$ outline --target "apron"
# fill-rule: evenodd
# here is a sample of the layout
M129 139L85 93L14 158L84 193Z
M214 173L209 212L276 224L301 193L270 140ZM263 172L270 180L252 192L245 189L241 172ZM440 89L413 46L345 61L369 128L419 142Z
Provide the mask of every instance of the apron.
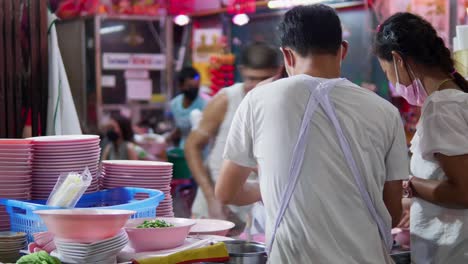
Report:
M309 126L312 116L319 105L321 105L325 113L332 123L336 131L342 151L350 168L362 198L366 205L373 219L377 223L380 235L385 244L386 248L390 252L393 244L393 240L391 236L391 228L384 223L383 218L379 215L372 202L370 196L365 187L364 182L352 154L350 146L339 123L333 106L329 98L329 93L335 86L339 82L346 79L341 78L339 79L334 79L319 83L320 82L316 81L310 85L309 89L311 93L304 115L301 126L298 138L294 148L289 171L289 179L285 190L282 197L282 201L268 246L268 253L270 253L274 242L277 230L282 220L297 183L304 158L305 149L310 130Z

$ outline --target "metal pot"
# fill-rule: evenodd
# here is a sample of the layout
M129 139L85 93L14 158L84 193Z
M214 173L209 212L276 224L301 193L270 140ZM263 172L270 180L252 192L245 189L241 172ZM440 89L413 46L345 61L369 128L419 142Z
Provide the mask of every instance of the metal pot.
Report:
M228 251L230 258L228 262L224 262L227 264L267 264L267 254L265 245L260 243L244 241L242 240L234 240L232 241L224 241Z

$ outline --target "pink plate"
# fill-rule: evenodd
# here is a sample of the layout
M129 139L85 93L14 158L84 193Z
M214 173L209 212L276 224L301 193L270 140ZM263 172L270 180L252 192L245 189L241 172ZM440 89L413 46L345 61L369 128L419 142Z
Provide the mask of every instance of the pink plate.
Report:
M142 182L161 183L170 183L172 178L172 175L166 176L154 175L156 176L150 177L142 177L137 175L129 177L130 176L119 176L111 175L101 174L102 177L106 179L120 181L130 181L137 180Z
M59 150L76 149L82 149L86 150L86 148L94 148L99 147L99 141L95 141L97 142L74 143L67 144L63 144L55 145L57 144L38 145L34 145L34 150L37 151L44 152L42 151L54 150L61 149Z
M107 174L124 176L129 175L137 175L150 177L154 175L160 175L158 174L165 175L173 174L173 171L153 170L110 170L107 168L103 167L102 170L104 172Z
M91 147L85 147L79 148L75 147L71 148L67 147L68 148L59 148L39 149L35 149L34 153L39 156L50 155L81 155L98 151L100 151L100 147L98 146L95 146Z
M223 220L205 219L195 219L196 223L190 230L190 234L195 235L216 235L225 236L229 231L231 229L235 226L235 224L231 222Z
M149 161L129 160L111 160L107 161L103 161L104 166L113 167L123 168L121 167L130 168L136 168L147 167L152 168L156 167L161 168L165 168L169 167L172 168L173 164L168 162Z
M22 167L20 169L9 167L11 166L0 166L0 175L5 175L9 174L12 175L19 175L17 174L24 175L28 175L32 173L32 169L28 168Z
M74 168L79 168L87 166L90 167L97 167L98 165L98 161L96 160L92 160L94 161L77 162L79 161L63 162L57 162L59 161L53 162L34 162L33 166L34 170L39 169L61 169L65 168L66 169L71 167Z
M132 171L128 172L124 171L112 171L106 170L104 167L103 172L108 175L123 176L123 177L128 176L133 176L137 175L140 177L154 177L155 175L168 176L173 174L173 172L171 171L157 171L148 173L144 172Z
M13 151L17 152L21 151L22 152L30 152L33 150L31 146L27 145L11 145L1 146L0 144L0 152L8 152L13 150Z
M90 171L95 171L99 168L97 164L79 164L77 165L62 165L52 166L54 165L48 166L43 166L41 165L37 166L33 166L33 169L34 173L37 172L56 172L67 171L65 172L79 170L79 172L83 171L87 166Z
M59 136L43 136L27 138L28 140L32 140L34 144L55 144L81 142L96 141L100 140L99 136L97 135L63 135Z
M0 156L0 162L20 162L24 163L28 162L32 162L32 154L31 156L19 157L12 156L8 157L7 156L5 157Z
M32 140L28 139L0 139L0 145L18 144L31 144L32 142Z
M32 149L28 150L29 149L4 149L0 149L0 155L6 155L10 156L17 155L31 155L32 151Z
M131 184L146 185L150 188L154 186L156 186L160 188L170 189L170 187L169 183L159 183L143 182L138 180L122 181L113 180L105 179L101 179L101 182L105 184L120 184L118 185L127 184Z
M20 183L25 184L32 184L32 180L31 178L23 179L20 180L16 178L2 178L2 176L0 176L0 186L4 184Z
M84 160L92 158L99 158L100 156L100 149L96 151L83 154L59 154L39 155L35 155L34 158L36 160Z
M31 160L21 161L6 161L1 158L0 159L0 166L17 167L30 167L32 165L32 161Z

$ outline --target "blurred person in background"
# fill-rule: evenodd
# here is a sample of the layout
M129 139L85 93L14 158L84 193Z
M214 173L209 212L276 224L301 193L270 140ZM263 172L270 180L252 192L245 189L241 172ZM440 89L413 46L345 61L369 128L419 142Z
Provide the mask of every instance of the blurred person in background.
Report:
M235 233L240 233L244 229L251 206L238 207L236 206L225 206L215 199L214 194L214 186L220 170L223 161L222 156L228 132L231 125L232 119L240 103L246 94L262 81L271 77L278 73L280 65L280 59L279 54L275 48L263 43L253 43L244 48L240 57L240 71L244 82L235 84L233 86L222 89L209 103L203 112L202 117L197 127L194 127L187 140L185 147L185 154L192 174L199 187L195 200L192 207L192 217L199 218L228 219L236 223ZM207 162L209 164L204 164L203 153L206 148L211 141L215 142L209 154ZM251 176L256 179L254 172Z
M410 226L411 238L412 263L420 264L431 263L468 263L468 102L468 82L456 70L450 52L431 24L419 16L409 13L396 13L379 26L374 45L374 49L382 68L390 82L395 85L395 92L407 100L409 104L422 107L421 116L411 143L411 171L412 175L406 186L413 197L411 203L404 199L404 207L411 207L409 220L406 216L399 225L402 227Z
M132 128L131 121L127 118L120 115L112 116L107 126L106 136L109 143L104 147L102 159L105 160L138 160L138 155L135 147L134 140L134 132Z
M187 137L191 130L190 114L194 109L203 110L206 104L205 100L199 96L200 80L200 75L198 71L191 67L184 67L179 73L177 77L179 87L181 94L180 94L170 101L170 110L175 122L175 128L166 139L168 143L174 143L183 149Z

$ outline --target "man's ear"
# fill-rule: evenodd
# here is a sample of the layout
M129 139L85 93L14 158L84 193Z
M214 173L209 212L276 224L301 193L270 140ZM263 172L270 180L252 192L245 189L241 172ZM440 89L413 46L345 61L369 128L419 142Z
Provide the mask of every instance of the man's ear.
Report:
M345 40L343 40L341 46L342 46L341 49L341 60L343 61L347 55L349 46L349 43Z
M293 68L295 64L295 57L292 51L288 48L281 48L281 50L283 54L285 65L291 68Z

